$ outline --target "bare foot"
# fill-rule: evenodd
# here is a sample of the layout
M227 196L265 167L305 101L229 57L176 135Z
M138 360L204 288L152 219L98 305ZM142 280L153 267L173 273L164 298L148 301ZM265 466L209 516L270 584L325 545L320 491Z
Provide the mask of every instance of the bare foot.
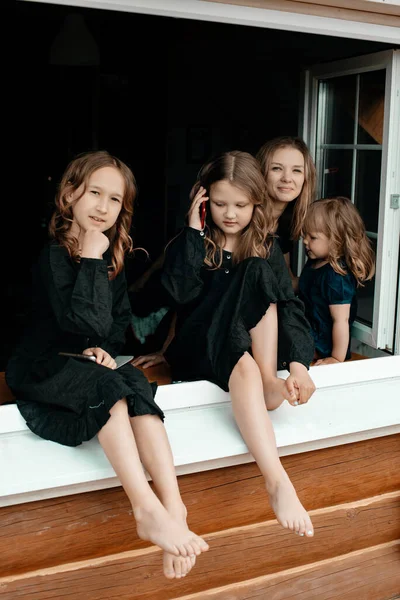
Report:
M146 506L137 507L133 509L137 525L137 532L140 538L151 542L157 545L165 551L175 556L180 556L184 557L194 555L198 555L202 552L208 550L209 546L202 538L191 532L185 524L179 521L173 519L158 500Z
M267 485L267 489L269 496L271 505L274 511L278 521L282 526L289 529L302 536L312 537L314 533L312 522L307 512L302 505L290 480L285 472L284 478L274 485Z
M177 557L167 552L164 552L163 559L163 566L164 574L167 579L172 579L176 578L179 579L186 576L190 571L194 565L196 561L196 557L195 555L184 557Z
M185 557L177 557L164 551L163 560L163 568L164 574L167 579L181 578L186 576L192 569L196 562L196 555L193 555ZM187 510L183 502L180 501L176 502L174 498L171 502L167 499L162 499L163 504L171 517L178 522L182 522L187 527L186 519L187 517Z
M268 410L273 410L279 407L288 397L288 392L285 380L276 377L263 382L264 398L266 406Z

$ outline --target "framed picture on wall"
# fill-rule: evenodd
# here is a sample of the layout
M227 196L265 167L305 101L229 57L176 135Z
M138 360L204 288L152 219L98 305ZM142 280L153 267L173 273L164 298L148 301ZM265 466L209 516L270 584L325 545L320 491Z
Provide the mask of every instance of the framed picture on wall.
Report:
M189 126L187 130L186 139L186 159L188 163L195 164L201 164L210 158L212 150L212 130L207 126Z

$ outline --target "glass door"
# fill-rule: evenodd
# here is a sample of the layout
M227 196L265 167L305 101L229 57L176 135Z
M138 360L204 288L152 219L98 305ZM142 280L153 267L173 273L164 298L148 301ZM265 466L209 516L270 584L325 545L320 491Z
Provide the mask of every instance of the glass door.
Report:
M318 178L318 198L340 195L349 197L357 207L364 221L368 236L376 254L376 276L358 291L359 302L357 319L353 329L353 336L373 347L393 351L396 309L396 291L398 283L398 269L400 210L396 208L396 196L399 192L400 182L400 155L399 151L400 127L400 51L389 51L318 66L306 73L304 124L302 135L312 151L316 163Z

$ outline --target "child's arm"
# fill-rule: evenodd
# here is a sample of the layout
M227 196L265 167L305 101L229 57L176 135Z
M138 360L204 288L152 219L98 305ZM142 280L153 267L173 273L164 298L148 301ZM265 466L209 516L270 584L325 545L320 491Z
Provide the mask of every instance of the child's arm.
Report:
M101 259L83 258L78 265L73 262L64 248L52 244L45 252L40 261L40 268L42 280L46 289L53 312L62 331L91 338L104 339L109 335L113 321L112 314L112 296L109 284L107 262ZM91 340L91 345L97 344Z
M203 288L203 281L200 274L202 268L204 264L205 255L204 234L202 231L189 227L185 227L182 231L170 244L166 250L163 271L161 278L162 284L176 304L184 304L190 302L200 295Z
M345 361L346 356L349 343L349 330L350 304L336 304L334 305L329 305L329 308L333 323L332 330L332 349L331 356L323 359L319 359L315 364L315 366L326 364L332 364Z

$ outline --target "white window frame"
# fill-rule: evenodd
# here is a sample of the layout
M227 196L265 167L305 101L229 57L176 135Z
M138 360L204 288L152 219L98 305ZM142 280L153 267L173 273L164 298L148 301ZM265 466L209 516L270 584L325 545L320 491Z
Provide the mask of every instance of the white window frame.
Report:
M317 134L317 109L320 98L318 94L318 80L378 70L386 69L384 118L380 193L379 206L377 252L374 305L372 328L357 321L353 328L353 337L373 347L394 352L394 346L399 255L400 221L400 209L394 209L390 207L391 195L400 192L400 153L399 149L400 129L400 50L389 50L317 66L308 70L305 76L304 119L301 135L308 145L314 157L318 154L316 146ZM304 252L300 249L297 269L301 269L304 262Z

